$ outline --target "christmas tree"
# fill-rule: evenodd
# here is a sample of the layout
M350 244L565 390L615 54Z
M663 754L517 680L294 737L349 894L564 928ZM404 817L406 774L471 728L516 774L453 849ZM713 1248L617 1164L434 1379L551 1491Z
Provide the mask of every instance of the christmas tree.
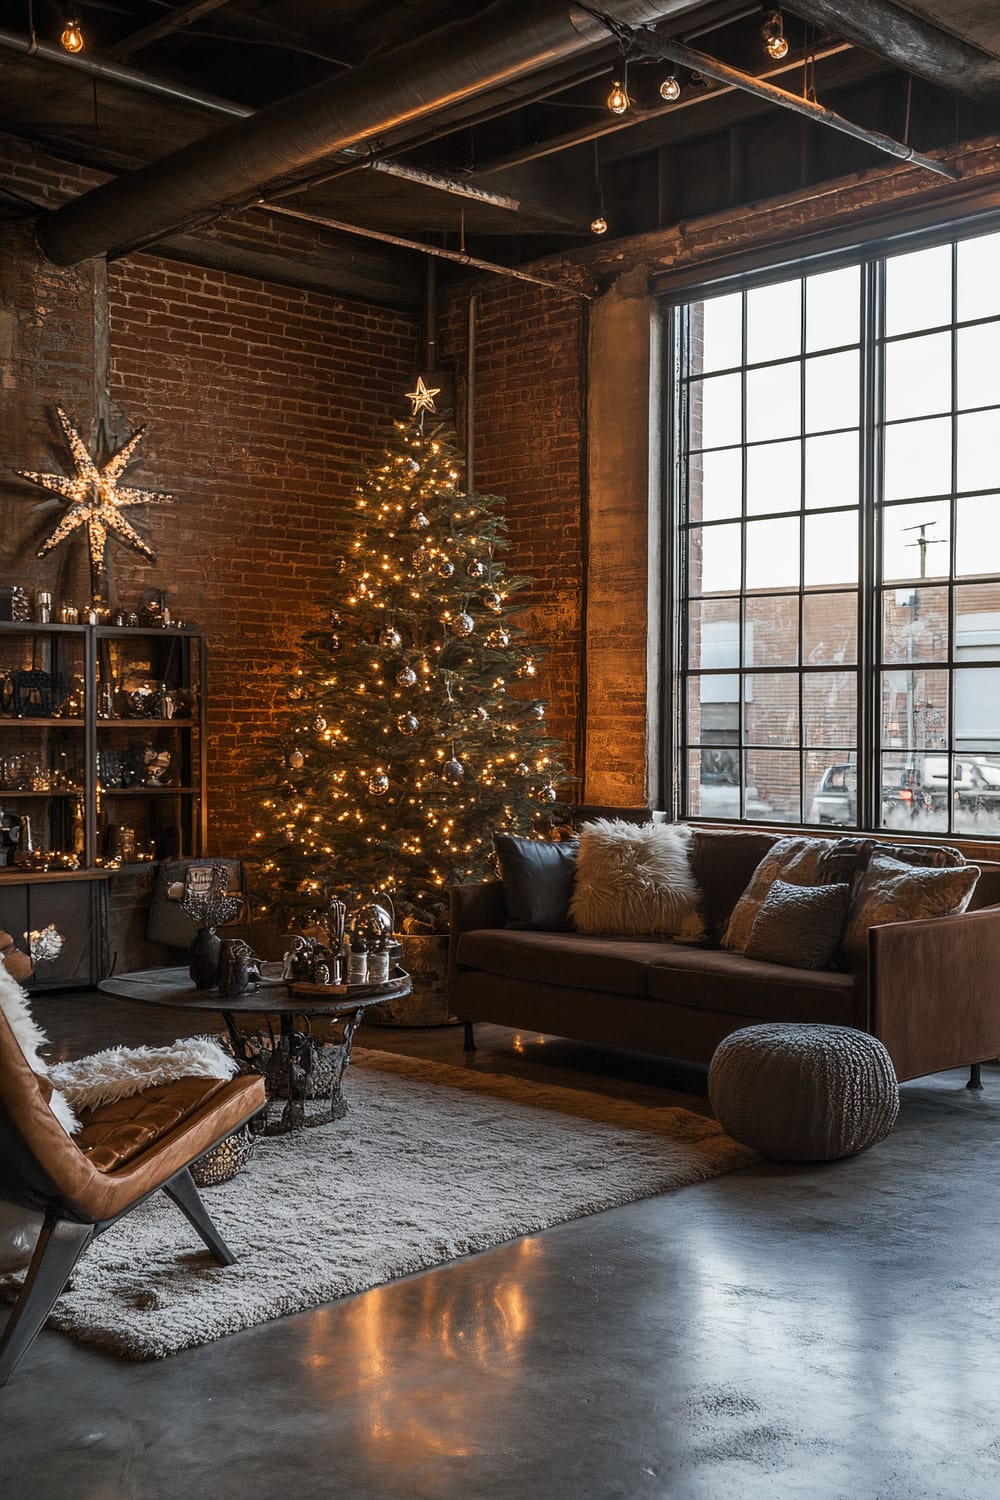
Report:
M323 907L332 895L388 891L402 926L412 932L444 929L448 885L493 874L493 831L530 833L552 812L566 777L557 742L545 729L545 702L526 694L540 657L517 622L529 577L507 575L501 555L508 544L501 497L464 492L453 432L434 413L433 395L420 380L412 394L413 416L397 421L356 485L355 504L336 529L328 624L307 632L273 752L272 776L258 839L271 905L286 915Z

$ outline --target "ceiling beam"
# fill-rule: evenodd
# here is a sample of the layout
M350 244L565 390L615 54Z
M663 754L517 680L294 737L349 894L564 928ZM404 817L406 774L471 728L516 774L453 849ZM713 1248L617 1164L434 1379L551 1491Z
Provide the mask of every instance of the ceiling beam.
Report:
M159 19L129 35L108 49L108 56L114 59L130 56L163 37L196 21L228 4L230 0L185 0L185 2L168 11Z
M955 93L986 100L1000 100L1000 60L886 0L794 0L788 8L802 20L828 27L830 31L919 76Z
M529 9L519 0L497 0L476 15L430 33L265 109L155 162L133 174L97 188L41 218L38 228L39 245L55 264L74 264L88 257L147 246L203 216L254 201L268 184L293 174L336 151L387 138L397 146L440 109L463 101L472 105L489 91L524 86L538 70L607 44L607 29L576 5L562 0L535 0ZM615 0L623 23L645 26L697 6L698 0Z

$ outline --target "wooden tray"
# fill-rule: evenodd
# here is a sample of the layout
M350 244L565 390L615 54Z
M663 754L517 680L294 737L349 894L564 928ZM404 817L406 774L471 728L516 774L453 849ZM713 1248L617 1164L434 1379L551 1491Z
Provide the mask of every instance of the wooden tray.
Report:
M397 968L386 981L375 983L328 985L304 981L289 983L287 987L289 995L305 998L330 997L346 1000L391 999L405 989L411 983L409 974Z

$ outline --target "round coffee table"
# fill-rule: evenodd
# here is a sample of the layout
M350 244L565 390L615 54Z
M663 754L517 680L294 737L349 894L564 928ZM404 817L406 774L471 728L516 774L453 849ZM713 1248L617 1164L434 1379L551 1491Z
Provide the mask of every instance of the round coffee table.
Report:
M269 1097L287 1100L279 1121L269 1126L269 1133L285 1133L305 1125L305 1100L320 1096L314 1081L330 1069L329 1118L336 1120L348 1113L341 1080L349 1064L353 1037L367 1007L410 994L410 977L400 969L383 985L348 986L343 994L295 994L284 981L264 981L238 996L225 996L196 988L184 966L135 971L100 981L99 990L122 998L196 1012L222 1014L233 1051L242 1068L264 1076ZM236 1016L280 1016L280 1033L248 1032L236 1025ZM313 1017L323 1017L341 1025L339 1042L318 1042L308 1026ZM297 1017L306 1023L303 1030L296 1025Z

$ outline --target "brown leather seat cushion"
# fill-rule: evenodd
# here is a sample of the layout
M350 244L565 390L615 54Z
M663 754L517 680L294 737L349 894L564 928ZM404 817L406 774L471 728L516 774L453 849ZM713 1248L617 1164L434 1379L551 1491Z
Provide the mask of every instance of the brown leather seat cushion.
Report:
M98 1172L112 1172L155 1143L192 1114L194 1110L218 1096L225 1086L224 1080L200 1077L191 1077L172 1081L146 1090L131 1097L81 1112L82 1130L72 1138Z
M748 958L739 953L667 946L646 968L647 992L651 998L695 1008L782 1021L823 1021L841 1024L855 1024L856 990L852 974L822 970L805 970Z
M582 934L501 929L477 929L461 934L457 951L458 965L480 969L502 977L578 989L594 990L645 997L647 964L671 947L669 941L646 938L594 936Z

